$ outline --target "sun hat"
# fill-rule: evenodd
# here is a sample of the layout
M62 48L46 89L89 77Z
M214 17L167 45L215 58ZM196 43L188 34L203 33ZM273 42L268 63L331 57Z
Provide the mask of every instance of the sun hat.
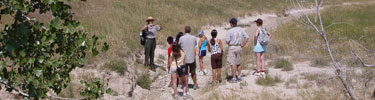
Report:
M198 31L197 35L198 37L204 34L204 32L205 31L201 30L199 31Z
M146 21L148 22L149 21L154 21L155 19L153 17L149 16Z

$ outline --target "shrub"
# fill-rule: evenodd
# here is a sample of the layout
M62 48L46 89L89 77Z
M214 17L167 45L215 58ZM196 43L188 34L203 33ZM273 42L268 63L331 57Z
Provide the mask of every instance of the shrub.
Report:
M277 60L276 60L275 64L275 68L282 68L282 71L289 71L293 70L293 66L288 60L284 59L279 59Z
M261 77L257 78L256 83L256 84L266 86L275 86L275 84L282 82L281 77L280 75L274 76L274 77L270 75L266 75L265 77Z
M120 75L124 75L124 74L127 70L127 64L124 60L118 59L114 60L112 60L104 64L104 68L108 69L112 71L114 71L120 74Z
M142 75L139 77L138 77L136 81L137 85L139 85L141 87L145 89L150 89L150 88L152 81L150 78L150 75L148 74L144 74Z

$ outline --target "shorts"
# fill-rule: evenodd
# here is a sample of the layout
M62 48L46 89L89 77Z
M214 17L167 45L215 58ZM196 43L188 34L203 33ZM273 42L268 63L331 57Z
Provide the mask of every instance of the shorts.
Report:
M169 72L167 73L174 75L172 74L177 73L177 67L170 67Z
M199 52L199 56L206 56L206 50L200 50Z
M241 56L242 54L242 50L241 46L230 46L228 51L227 60L230 66L231 65L240 65L242 60Z
M222 68L222 54L214 54L212 55L211 56L211 63L212 69L215 69Z
M176 71L179 77L181 77L187 75L188 75L187 68L186 66L179 66L181 67L177 67Z
M195 60L193 63L190 63L186 64L186 67L191 69L189 70L191 74L195 74L196 70L196 65Z

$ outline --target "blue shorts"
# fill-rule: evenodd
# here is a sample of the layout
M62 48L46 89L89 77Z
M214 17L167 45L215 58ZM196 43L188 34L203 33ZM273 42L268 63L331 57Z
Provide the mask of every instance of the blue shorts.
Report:
M199 56L206 56L206 50L200 50L199 52Z

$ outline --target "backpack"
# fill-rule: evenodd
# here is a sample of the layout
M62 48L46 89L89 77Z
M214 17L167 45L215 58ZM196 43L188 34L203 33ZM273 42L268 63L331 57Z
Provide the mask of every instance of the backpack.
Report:
M146 42L148 32L148 28L147 28L141 32L140 35L140 43L141 45L145 45L145 40Z
M258 29L259 31L257 42L258 42L262 45L267 45L269 43L270 39L268 33L265 29L266 28L260 28Z

